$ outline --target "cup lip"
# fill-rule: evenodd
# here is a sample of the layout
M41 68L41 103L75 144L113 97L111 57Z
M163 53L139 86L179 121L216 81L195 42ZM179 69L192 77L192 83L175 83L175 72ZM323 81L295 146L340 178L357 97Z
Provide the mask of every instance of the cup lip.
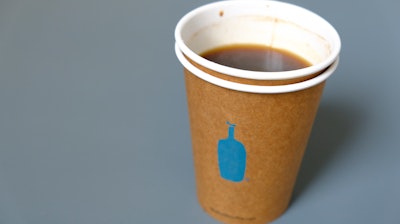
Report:
M319 84L325 81L331 76L336 69L339 63L339 56L335 59L333 63L326 68L322 73L315 77L301 82L290 84L271 86L253 85L234 82L219 78L209 74L201 70L188 61L179 47L176 42L175 47L175 53L179 60L186 69L192 74L205 81L218 86L229 89L243 92L263 94L274 94L294 92L310 88Z
M183 53L186 56L195 62L202 66L223 74L229 75L235 77L257 80L284 80L307 76L323 70L332 64L338 56L341 48L341 42L339 34L331 24L319 15L309 10L294 4L272 0L225 0L206 4L192 10L182 17L177 23L174 34L176 44ZM182 29L186 23L196 15L204 11L226 5L236 5L240 6L242 4L248 5L253 4L266 4L264 3L275 4L279 4L284 6L293 7L313 15L326 25L329 30L331 30L335 46L329 56L323 61L305 68L287 71L273 72L268 72L245 70L222 65L206 59L197 54L186 45L181 35Z

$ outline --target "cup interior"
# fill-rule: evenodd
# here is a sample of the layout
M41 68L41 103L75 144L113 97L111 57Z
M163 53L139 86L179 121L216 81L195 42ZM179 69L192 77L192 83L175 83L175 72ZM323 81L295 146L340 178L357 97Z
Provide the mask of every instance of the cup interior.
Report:
M208 4L194 10L183 17L178 24L175 31L175 38L180 50L188 57L200 65L225 74L243 78L269 80L288 79L310 75L323 70L333 63L338 56L340 49L340 38L335 29L324 19L312 12L301 7L286 3L274 1L256 0L238 0L234 1L225 1ZM234 44L257 44L289 51L309 61L313 66L292 71L274 72L260 72L237 69L217 64L202 58L200 54L214 48Z

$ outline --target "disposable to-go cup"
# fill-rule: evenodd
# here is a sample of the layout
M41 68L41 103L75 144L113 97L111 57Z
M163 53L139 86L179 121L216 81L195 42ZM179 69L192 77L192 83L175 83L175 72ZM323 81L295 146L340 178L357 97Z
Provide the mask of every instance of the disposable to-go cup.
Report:
M337 31L325 20L309 10L290 4L276 1L260 0L230 0L204 5L188 13L178 22L175 32L175 51L179 61L183 64L186 86L198 200L203 209L210 215L221 222L231 224L257 224L272 221L284 213L288 206L301 162L312 127L326 80L335 70L338 64L341 44ZM233 44L256 44L285 50L300 56L310 62L311 66L296 70L277 72L263 72L243 70L214 63L200 56L203 52L223 46Z

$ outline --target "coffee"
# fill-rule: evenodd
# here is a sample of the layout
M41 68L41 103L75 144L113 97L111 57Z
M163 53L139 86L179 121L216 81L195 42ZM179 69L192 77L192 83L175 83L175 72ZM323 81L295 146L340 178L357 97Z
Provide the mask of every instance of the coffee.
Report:
M201 54L202 57L206 59L222 65L245 70L268 72L275 72L295 70L311 66L311 63L299 56L286 50L269 47L268 46L248 44L233 44L212 49Z

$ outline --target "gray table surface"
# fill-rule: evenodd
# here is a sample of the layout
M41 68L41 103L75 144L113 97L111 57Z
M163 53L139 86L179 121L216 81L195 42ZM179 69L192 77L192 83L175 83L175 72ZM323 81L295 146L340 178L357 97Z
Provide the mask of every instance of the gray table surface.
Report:
M1 0L0 5L0 224L127 223L158 223L211 224L218 223L202 211L196 199L186 100L182 69L173 52L173 31L177 21L188 11L210 1L180 0L169 1L99 0ZM335 224L339 223L400 224L400 99L400 13L400 2L396 0L368 1L338 1L290 0L323 16L335 26L341 35L343 44L340 67L328 81L290 206L286 213L273 223L314 223Z

